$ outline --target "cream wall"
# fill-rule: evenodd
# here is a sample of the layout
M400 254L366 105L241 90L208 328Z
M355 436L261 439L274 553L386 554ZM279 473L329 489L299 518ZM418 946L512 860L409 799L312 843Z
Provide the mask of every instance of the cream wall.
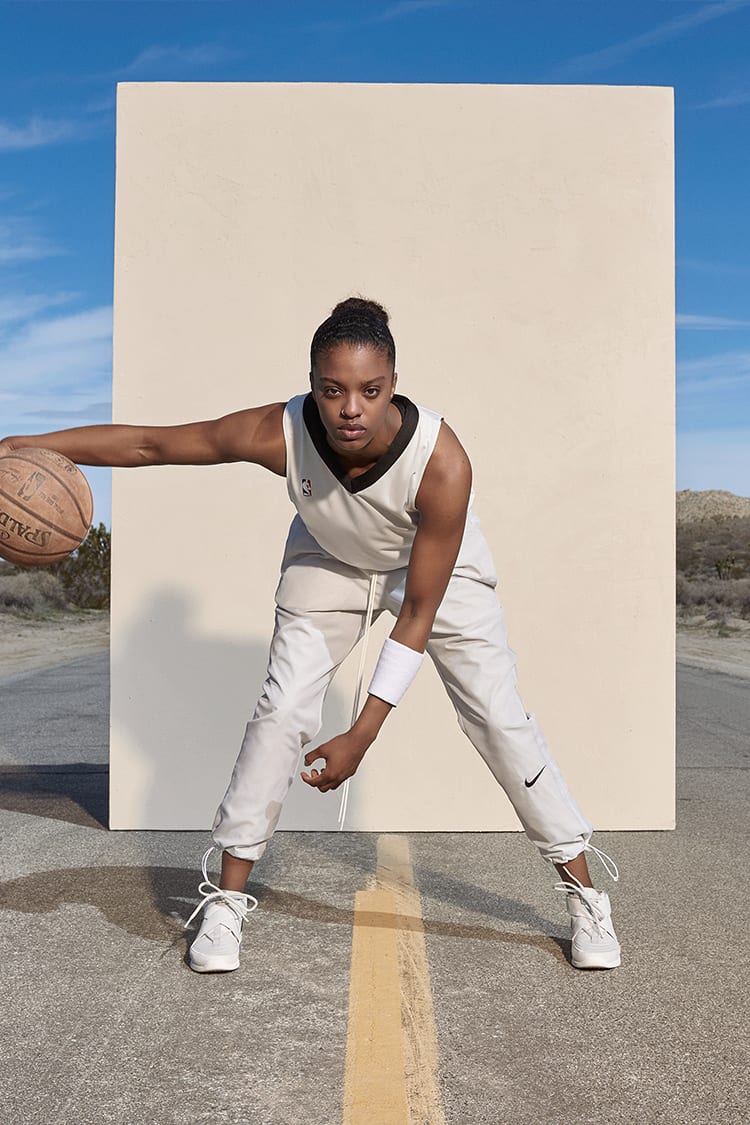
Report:
M115 421L170 424L218 415L306 390L309 337L337 300L356 292L375 297L391 310L402 392L443 412L466 446L474 463L478 513L495 554L523 702L538 718L580 804L599 828L666 828L674 826L673 478L673 92L667 88L289 84L124 84L118 92L114 389ZM263 678L280 555L291 512L283 481L251 465L117 470L114 475L112 657L111 822L113 828L209 828ZM346 828L367 830L494 830L518 827L512 808L457 725L432 668L425 668L353 779ZM340 793L321 795L296 781L284 811L281 827L335 829ZM357 654L332 685L323 738L348 725Z

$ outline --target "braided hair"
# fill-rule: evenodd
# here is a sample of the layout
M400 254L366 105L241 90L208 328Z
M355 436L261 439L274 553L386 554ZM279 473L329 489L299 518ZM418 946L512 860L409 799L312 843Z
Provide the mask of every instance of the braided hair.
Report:
M387 311L375 301L359 297L350 297L335 306L330 315L316 330L312 339L310 353L311 371L314 371L317 358L338 345L370 346L377 350L385 351L395 368L395 344L388 325L389 317Z

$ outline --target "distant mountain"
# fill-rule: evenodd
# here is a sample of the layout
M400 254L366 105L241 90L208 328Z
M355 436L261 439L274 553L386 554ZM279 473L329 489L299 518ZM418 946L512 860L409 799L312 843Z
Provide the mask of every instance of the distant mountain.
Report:
M684 490L676 492L676 524L694 522L719 521L750 517L750 498L741 497L725 490L715 490L699 491Z

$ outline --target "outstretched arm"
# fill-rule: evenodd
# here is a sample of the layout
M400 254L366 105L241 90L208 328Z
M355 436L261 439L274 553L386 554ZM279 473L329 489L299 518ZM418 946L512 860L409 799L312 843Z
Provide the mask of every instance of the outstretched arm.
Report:
M285 447L282 424L284 403L275 403L233 413L217 419L173 426L103 425L80 427L39 435L7 437L0 442L0 456L19 448L37 447L48 448L60 453L77 463L87 465L127 467L174 464L204 465L244 461L256 463L280 475L285 474Z
M452 430L443 422L435 449L426 468L416 500L420 518L410 557L403 604L389 638L420 654L424 651L457 558L464 531L471 490L472 476L469 459ZM390 704L371 693L351 730L307 754L304 760L308 766L319 757L326 760L324 771L313 770L308 774L302 773L303 780L324 792L333 789L354 772L378 733L391 709Z

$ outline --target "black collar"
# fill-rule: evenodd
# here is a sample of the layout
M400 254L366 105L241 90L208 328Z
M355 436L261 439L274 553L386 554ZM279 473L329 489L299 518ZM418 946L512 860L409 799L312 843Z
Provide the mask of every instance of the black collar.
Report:
M392 401L401 414L402 424L390 446L375 464L364 473L352 478L340 462L336 454L327 441L327 434L312 394L308 392L303 405L303 419L309 435L319 455L334 476L348 492L357 493L376 483L390 469L407 447L416 430L419 414L417 406L403 395L394 394Z

